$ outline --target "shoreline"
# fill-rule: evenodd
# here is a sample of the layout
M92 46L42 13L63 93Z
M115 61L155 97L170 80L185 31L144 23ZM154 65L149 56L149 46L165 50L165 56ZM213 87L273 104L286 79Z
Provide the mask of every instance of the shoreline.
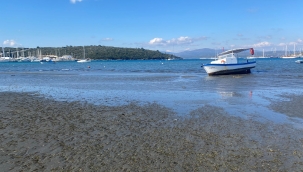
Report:
M259 122L253 119L245 119L229 115L224 109L209 105L191 111L189 115L184 117L178 116L170 109L156 103L150 103L143 105L136 103L118 106L111 106L95 105L83 102L56 101L30 93L0 92L1 101L0 106L0 168L6 171L32 171L36 170L51 171L124 171L157 171L161 170L174 171L218 171L222 170L235 171L255 170L260 171L298 171L303 169L303 152L302 148L303 142L302 130L296 129L287 124L277 124L269 121L265 122ZM272 109L280 112L284 112L281 104L289 104L286 102L273 102ZM294 97L297 106L302 99L302 97ZM298 113L289 111L290 116Z

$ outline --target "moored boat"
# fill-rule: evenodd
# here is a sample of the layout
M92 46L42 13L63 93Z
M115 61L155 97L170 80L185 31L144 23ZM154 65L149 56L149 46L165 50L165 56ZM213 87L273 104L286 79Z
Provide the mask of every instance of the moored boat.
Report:
M91 62L91 59L81 59L76 62L81 63Z
M78 63L84 63L91 62L91 59L87 58L85 58L85 51L85 47L83 45L83 56L84 58L82 59L77 60Z
M281 56L281 58L287 59L294 58L300 58L300 55L296 55L295 51L296 53L295 48L295 43L294 45L294 54L290 55L287 54L287 46L286 44L285 52L285 56Z
M238 49L234 49L223 52L219 54L218 53L217 60L215 60L208 64L203 64L202 66L209 76L210 75L218 75L237 74L242 74L251 73L250 69L254 68L256 65L256 61L248 61L248 59L245 60L247 61L240 61L236 55L238 53L248 50L250 50L251 55L254 55L254 49L252 48L240 48Z

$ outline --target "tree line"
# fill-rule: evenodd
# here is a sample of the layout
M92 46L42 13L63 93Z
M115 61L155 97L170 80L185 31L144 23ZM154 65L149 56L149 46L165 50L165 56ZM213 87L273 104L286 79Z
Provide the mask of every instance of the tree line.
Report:
M114 47L97 45L92 45L88 46L77 46L55 47L47 47L27 48L10 48L6 47L5 50L6 54L10 54L16 58L16 52L18 51L19 56L34 56L38 57L40 54L44 56L50 55L61 56L66 55L70 55L77 59L87 58L99 60L135 60L162 59L182 59L179 57L171 54L163 53L159 51L149 50L142 48L128 48Z

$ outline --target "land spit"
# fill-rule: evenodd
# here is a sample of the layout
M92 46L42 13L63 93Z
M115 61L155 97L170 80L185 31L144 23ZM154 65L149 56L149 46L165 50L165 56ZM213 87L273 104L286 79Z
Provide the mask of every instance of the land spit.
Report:
M303 169L303 131L286 124L278 124L268 121L258 121L253 118L245 119L228 114L222 108L206 105L202 108L196 109L186 116L176 116L172 110L156 103L152 103L143 105L134 103L122 106L106 106L89 104L84 102L69 102L57 101L32 93L1 92L0 97L0 168L4 171L145 171L299 171ZM280 102L279 106L275 105L271 106L280 110L284 102ZM301 96L297 101L303 101Z

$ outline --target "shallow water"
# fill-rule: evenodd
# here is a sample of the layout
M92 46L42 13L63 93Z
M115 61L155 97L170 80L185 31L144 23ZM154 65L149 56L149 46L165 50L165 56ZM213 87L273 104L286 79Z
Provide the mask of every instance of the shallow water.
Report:
M86 101L96 104L103 104L112 106L126 104L133 101L137 101L142 103L151 102L156 102L173 109L178 115L187 115L191 111L204 106L207 104L215 106L221 107L232 115L239 116L246 118L256 117L262 120L269 120L277 122L291 122L285 114L276 112L268 108L272 101L280 101L284 99L278 95L285 94L303 94L302 84L303 74L303 65L295 63L293 59L257 59L257 67L253 69L251 74L239 75L213 76L208 76L200 66L212 60L178 60L167 61L163 60L110 61L96 61L89 63L80 64L75 62L67 62L47 63L43 64L37 63L0 63L0 91L35 92L39 92L43 96L51 97L60 100L64 100L71 101L75 100ZM301 123L300 119L297 123Z

